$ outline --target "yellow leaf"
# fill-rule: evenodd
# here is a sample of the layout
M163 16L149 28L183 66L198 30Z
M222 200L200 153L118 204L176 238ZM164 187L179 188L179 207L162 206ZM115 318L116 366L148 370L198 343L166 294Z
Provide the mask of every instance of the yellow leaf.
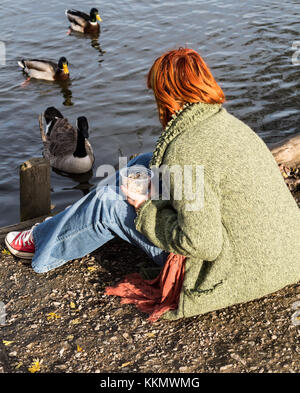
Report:
M146 336L150 338L153 337L155 337L155 333L153 333L149 332L151 333L146 333Z
M2 340L3 344L6 346L12 345L11 344L15 341L12 341Z
M16 363L15 368L15 369L19 369L23 364L23 362L18 362L20 363Z
M74 339L74 335L68 335L67 338L69 340L73 340Z
M134 362L132 361L124 363L121 365L121 368L125 367L132 364Z
M82 352L83 350L83 348L79 346L81 345L77 344L77 352Z
M70 308L73 309L77 306L76 305L75 303L71 301L70 304Z
M2 251L1 249L1 253L4 255L11 255L11 254L7 249L3 249Z
M55 319L55 320L60 318L60 315L57 314L53 312L51 312L47 314L47 318L48 320L52 320Z
M33 361L31 365L28 369L28 371L31 371L29 372L34 373L40 371L40 364L39 360L34 360L36 361Z
M94 266L90 266L89 268L88 266L88 270L92 272L97 270L98 269Z
M75 319L70 322L70 323L74 325L79 324L80 324L80 319L78 318Z

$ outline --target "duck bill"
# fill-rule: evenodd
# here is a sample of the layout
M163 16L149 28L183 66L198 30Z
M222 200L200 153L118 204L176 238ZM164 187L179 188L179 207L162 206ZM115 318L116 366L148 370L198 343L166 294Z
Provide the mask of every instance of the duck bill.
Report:
M97 20L101 22L102 22L102 20L99 14L97 14L96 17Z
M63 70L65 74L69 74L69 70L67 64L63 64Z

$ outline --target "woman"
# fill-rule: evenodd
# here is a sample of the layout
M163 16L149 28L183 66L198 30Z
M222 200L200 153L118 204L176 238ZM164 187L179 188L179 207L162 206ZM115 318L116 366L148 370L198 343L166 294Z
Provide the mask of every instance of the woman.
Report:
M183 174L185 167L204 167L204 204L193 209L188 208L191 202L184 189L182 198L175 198L176 187L183 185L174 175L170 180L170 199L125 200L116 199L116 191L110 187L103 188L98 195L95 190L60 214L26 232L9 234L6 240L10 250L16 255L18 250L33 255L32 267L37 272L44 272L61 265L69 260L81 257L101 246L116 235L143 248L158 264L163 265L169 253L179 254L186 257L184 282L181 291L177 309L164 314L163 318L176 319L204 313L264 296L300 279L300 214L296 203L286 186L272 154L262 140L245 124L230 114L222 107L225 97L206 64L196 51L181 48L163 54L153 63L148 76L148 87L152 89L157 103L160 119L164 129L153 154L140 155L128 165L139 164L181 168ZM194 173L192 178L194 187L197 179Z

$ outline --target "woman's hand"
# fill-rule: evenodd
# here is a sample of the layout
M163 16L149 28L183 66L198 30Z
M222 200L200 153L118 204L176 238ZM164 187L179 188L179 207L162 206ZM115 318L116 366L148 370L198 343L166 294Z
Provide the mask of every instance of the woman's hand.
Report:
M144 194L132 193L129 194L128 189L123 185L122 184L120 188L127 198L128 203L133 206L137 209L142 205L142 203L149 199L150 195L150 193L149 193L145 195Z

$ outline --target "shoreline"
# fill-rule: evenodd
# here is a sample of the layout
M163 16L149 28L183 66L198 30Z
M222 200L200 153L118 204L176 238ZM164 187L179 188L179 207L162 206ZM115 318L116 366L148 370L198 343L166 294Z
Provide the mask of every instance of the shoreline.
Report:
M300 373L299 326L294 326L291 319L294 312L293 305L300 300L300 282L286 287L265 297L194 317L173 321L160 320L152 324L147 321L147 315L139 311L132 305L121 304L118 297L104 295L105 287L115 284L127 274L139 270L145 265L154 266L152 261L139 249L119 239L114 239L99 249L83 258L71 261L59 268L44 274L36 274L29 265L6 253L2 236L0 260L0 300L5 306L5 324L0 326L0 373L28 373L32 372L63 373L175 373ZM300 208L300 191L293 195Z

